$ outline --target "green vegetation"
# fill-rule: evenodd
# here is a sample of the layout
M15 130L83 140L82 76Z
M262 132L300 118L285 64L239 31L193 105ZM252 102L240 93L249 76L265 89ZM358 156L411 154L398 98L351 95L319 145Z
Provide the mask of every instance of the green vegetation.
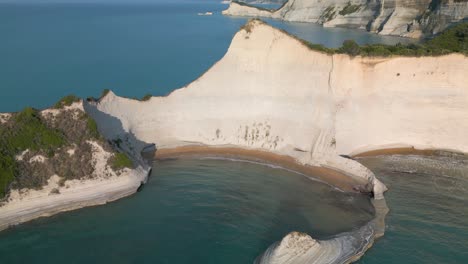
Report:
M468 22L465 22L452 27L446 30L432 39L426 41L420 44L410 44L406 45L402 44L392 45L376 44L360 46L353 40L346 40L339 49L327 48L318 44L313 44L303 40L297 39L311 49L330 54L347 54L353 56L377 56L381 57L396 56L412 56L416 57L425 56L438 56L453 53L460 53L468 55Z
M100 136L98 129L97 124L95 120L88 116L87 117L87 127L90 133L91 137L95 138L99 138Z
M104 89L101 94L100 98L102 98L106 96L110 91L109 89Z
M2 198L5 194L10 183L14 180L14 176L17 169L17 165L14 159L14 156L10 155L7 153L3 153L3 149L1 152L0 150L0 198Z
M54 108L59 109L64 107L65 106L70 106L72 103L80 101L80 100L81 99L74 95L70 95L66 96L61 99L55 104Z
M360 9L361 5L354 5L350 3L352 2L348 2L346 6L338 13L343 16L357 12Z
M59 131L47 128L40 118L38 110L28 107L14 116L12 127L9 129L5 129L1 131L2 149L8 149L9 152L16 153L27 149L36 150L43 150L54 149L61 146L65 143L63 136Z
M146 94L145 97L144 95L140 101L147 101L151 99L152 97L152 95L150 94Z
M111 165L114 170L119 170L125 168L131 168L133 167L133 163L129 157L124 153L116 153L112 159L112 165Z
M331 20L335 17L336 13L335 6L328 6L324 11L322 15L321 14L321 19L322 19L326 22Z
M344 53L348 54L352 56L355 56L360 54L360 48L358 44L354 41L350 40L345 40L343 43L342 47L338 49L339 54L340 53Z
M39 116L39 112L32 108L25 108L24 110L14 115L11 120L7 125L0 127L0 198L4 196L10 183L13 181L17 170L17 165L15 159L15 155L27 149L38 151L39 150L43 151L49 155L53 155L55 149L63 145L65 142L63 135L58 131L47 127L42 121Z
M239 29L244 30L248 33L251 33L252 31L253 25L252 21L254 20L252 20L242 26L241 27L241 28Z

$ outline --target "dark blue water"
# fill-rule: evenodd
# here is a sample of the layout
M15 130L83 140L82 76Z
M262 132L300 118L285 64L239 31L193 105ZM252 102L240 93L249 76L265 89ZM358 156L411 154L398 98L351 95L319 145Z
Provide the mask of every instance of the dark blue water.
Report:
M119 4L113 4L109 1L101 1L97 4L0 4L0 112L17 111L29 105L39 108L48 107L65 95L72 93L82 97L99 96L103 89L111 89L120 95L130 97L141 97L149 93L155 95L164 95L191 82L203 73L224 55L236 31L246 22L245 18L224 17L219 13L228 6L217 1L180 1L156 0L151 2L133 4L129 1L123 1ZM303 38L332 47L340 46L345 39L355 39L361 43L385 42L392 43L403 41L399 38L385 37L356 30L336 29L326 29L318 25L303 23L286 23L268 20L274 25L285 29ZM197 16L198 12L214 11L214 16Z
M34 221L0 233L0 263L233 263L250 263L273 243L294 230L306 232L317 238L324 238L363 225L373 217L373 208L368 197L346 194L335 190L328 186L292 172L251 163L209 159L205 160L175 160L156 163L150 181L141 192L131 197L103 206L84 209Z

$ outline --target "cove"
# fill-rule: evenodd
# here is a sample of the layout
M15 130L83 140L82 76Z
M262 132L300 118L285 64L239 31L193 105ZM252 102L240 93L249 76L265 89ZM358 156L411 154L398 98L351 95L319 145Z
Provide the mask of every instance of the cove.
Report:
M281 169L253 163L215 159L179 159L156 162L149 182L139 194L103 206L88 208L30 222L0 233L0 254L2 263L35 263L39 258L51 263L81 263L85 262L140 263L250 263L274 242L280 240L292 230L308 233L319 239L326 239L342 232L346 232L362 226L373 218L374 212L369 198L363 195L344 193L308 177Z

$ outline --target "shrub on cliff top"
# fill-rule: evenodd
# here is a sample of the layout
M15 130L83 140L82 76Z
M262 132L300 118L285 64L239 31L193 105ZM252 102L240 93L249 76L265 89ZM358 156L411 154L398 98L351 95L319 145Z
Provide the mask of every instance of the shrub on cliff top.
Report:
M359 46L354 40L346 40L339 49L327 48L321 45L311 43L293 36L295 38L311 49L330 54L348 54L352 56L377 56L384 57L396 55L399 56L413 56L417 57L422 56L436 56L454 53L460 53L468 55L468 22L465 22L452 27L446 30L432 39L426 41L419 44L415 44L413 43L406 45L400 43L395 45L374 44Z
M429 49L441 51L442 53L447 52L458 52L468 54L468 22L467 22L452 27L442 33L426 43L426 45Z
M152 97L152 95L150 94L146 94L145 97L144 95L140 101L147 101L151 99Z
M38 151L43 151L46 153L53 153L55 149L63 145L65 142L63 135L58 131L47 127L42 121L37 110L29 107L14 115L8 123L0 128L0 199L4 196L10 184L14 179L17 171L17 163L14 156L27 149Z
M5 195L8 189L9 184L14 180L15 173L17 169L17 166L13 156L9 154L0 152L0 200Z
M116 153L112 158L111 163L111 167L115 170L119 170L125 168L131 168L133 167L133 163L129 157L124 153Z
M356 56L360 54L361 53L361 49L360 47L355 41L351 40L345 40L343 43L342 47L338 50L340 53L344 53L352 56Z
M68 95L59 100L54 106L54 108L59 109L64 107L65 106L69 106L75 102L79 102L80 100L81 99L74 95Z
M100 136L98 129L97 124L95 120L88 116L87 119L87 128L91 136L91 137L95 138L99 138Z
M102 98L106 96L110 91L109 89L104 89L101 94L100 98Z
M6 147L13 152L16 152L28 149L35 150L43 150L56 148L61 146L65 141L61 133L56 130L48 128L42 121L39 116L39 112L32 108L28 107L14 116L13 119L13 123L11 128L4 131L0 138L5 141Z

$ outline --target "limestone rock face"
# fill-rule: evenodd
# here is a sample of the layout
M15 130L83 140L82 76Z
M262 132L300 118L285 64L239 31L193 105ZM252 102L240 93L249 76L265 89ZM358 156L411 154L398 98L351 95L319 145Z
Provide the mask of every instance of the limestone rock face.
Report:
M317 0L289 0L279 9L275 11L264 10L235 2L232 2L230 6L223 14L237 16L269 17L289 21L318 23L330 27L336 27L359 28L385 35L396 35L410 37L418 37L438 33L451 24L458 22L468 17L468 0L353 0L331 0L327 1Z
M259 21L253 20L236 34L226 55L197 80L165 97L154 97L144 102L119 97L111 92L96 105L108 130L107 137L112 139L118 131L123 131L147 143L155 143L159 149L195 144L214 146L234 146L265 151L292 157L299 163L330 168L347 173L372 185L375 196L380 198L385 188L368 169L357 162L341 157L378 149L404 147L414 147L418 149L444 149L468 152L468 146L466 114L468 110L468 89L467 85L468 58L459 54L436 57L413 58L409 57L376 58L364 57L351 57L340 54L330 55L311 50L298 40Z

